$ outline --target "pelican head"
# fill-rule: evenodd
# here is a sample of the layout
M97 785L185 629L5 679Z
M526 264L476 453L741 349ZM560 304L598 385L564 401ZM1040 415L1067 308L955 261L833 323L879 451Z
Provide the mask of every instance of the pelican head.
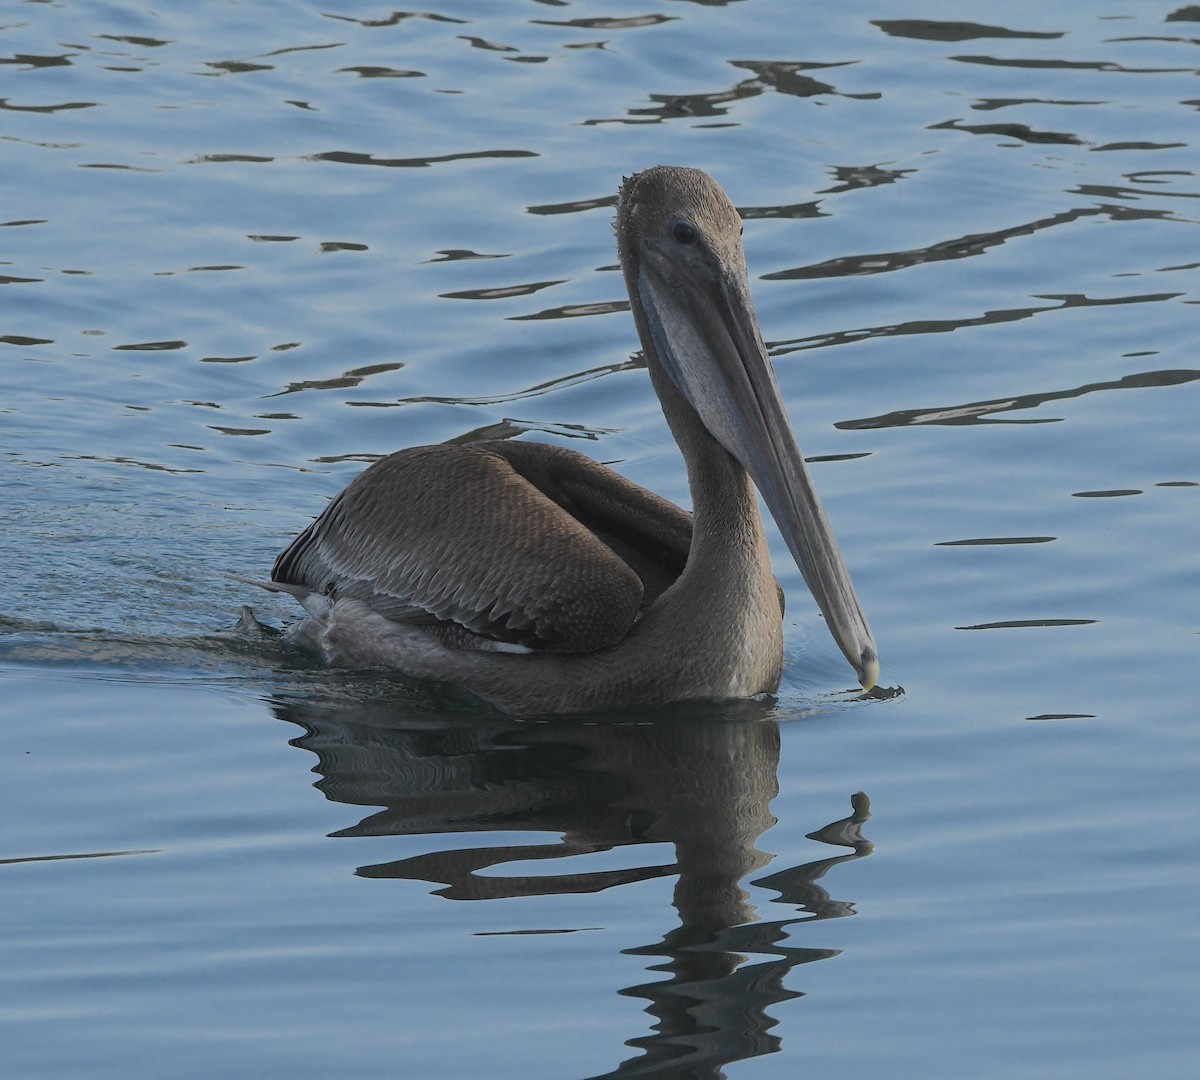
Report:
M656 383L664 375L711 436L744 467L761 493L836 641L866 690L876 683L879 669L876 647L848 571L809 476L764 346L750 293L738 214L720 186L701 170L659 165L625 180L620 192L616 226L620 254L635 318Z

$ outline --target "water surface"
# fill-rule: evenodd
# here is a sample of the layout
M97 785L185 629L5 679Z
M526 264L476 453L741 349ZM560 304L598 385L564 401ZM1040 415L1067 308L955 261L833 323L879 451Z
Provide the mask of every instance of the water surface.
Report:
M0 603L4 911L0 1014L8 1064L20 1076L638 1076L1189 1077L1195 1072L1200 750L1193 722L1198 636L1197 268L1196 81L1200 10L1181 4L806 7L781 1L439 2L423 11L259 0L196 11L78 2L17 4L0 22L0 480L5 496ZM406 444L505 436L568 444L685 505L686 480L638 355L609 228L620 176L661 161L707 168L741 208L756 305L803 446L879 640L888 695L863 702L776 535L776 570L789 596L784 687L772 701L625 713L587 722L501 720L440 689L322 671L286 647L230 633L243 602L277 628L297 612L228 575L265 575L276 553L367 461Z

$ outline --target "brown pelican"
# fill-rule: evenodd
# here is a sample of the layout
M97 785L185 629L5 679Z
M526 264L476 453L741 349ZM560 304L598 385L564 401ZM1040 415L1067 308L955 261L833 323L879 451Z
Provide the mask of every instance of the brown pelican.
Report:
M276 560L269 588L293 594L309 614L293 635L339 666L387 667L404 675L455 683L505 711L530 714L575 713L627 705L747 697L778 689L782 667L782 593L773 576L754 484L770 509L835 639L867 690L879 676L876 646L795 439L760 332L749 291L739 215L717 182L696 169L657 166L623 180L615 223L620 261L651 379L687 467L693 510L691 515L573 450L508 440L416 447L387 456L359 474Z

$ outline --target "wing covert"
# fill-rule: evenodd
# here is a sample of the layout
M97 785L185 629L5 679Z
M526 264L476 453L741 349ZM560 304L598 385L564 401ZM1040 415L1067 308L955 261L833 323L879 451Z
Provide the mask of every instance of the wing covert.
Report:
M643 587L639 574L594 532L522 474L494 442L469 445L436 445L406 449L374 463L333 499L321 515L277 558L271 580L328 595L361 599L386 617L399 621L456 623L475 633L544 650L584 653L615 644L631 629L642 603Z

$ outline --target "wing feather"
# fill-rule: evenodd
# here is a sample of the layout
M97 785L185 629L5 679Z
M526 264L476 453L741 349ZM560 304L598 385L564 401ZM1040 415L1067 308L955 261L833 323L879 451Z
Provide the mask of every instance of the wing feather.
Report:
M410 448L380 460L357 477L277 559L271 580L329 596L357 598L394 621L455 623L476 634L544 650L585 653L614 644L627 634L644 603L644 574L620 553L622 543L637 550L639 531L647 531L667 579L681 570L690 537L690 516L574 451L530 443L493 442ZM631 527L624 521L641 515L649 524Z

